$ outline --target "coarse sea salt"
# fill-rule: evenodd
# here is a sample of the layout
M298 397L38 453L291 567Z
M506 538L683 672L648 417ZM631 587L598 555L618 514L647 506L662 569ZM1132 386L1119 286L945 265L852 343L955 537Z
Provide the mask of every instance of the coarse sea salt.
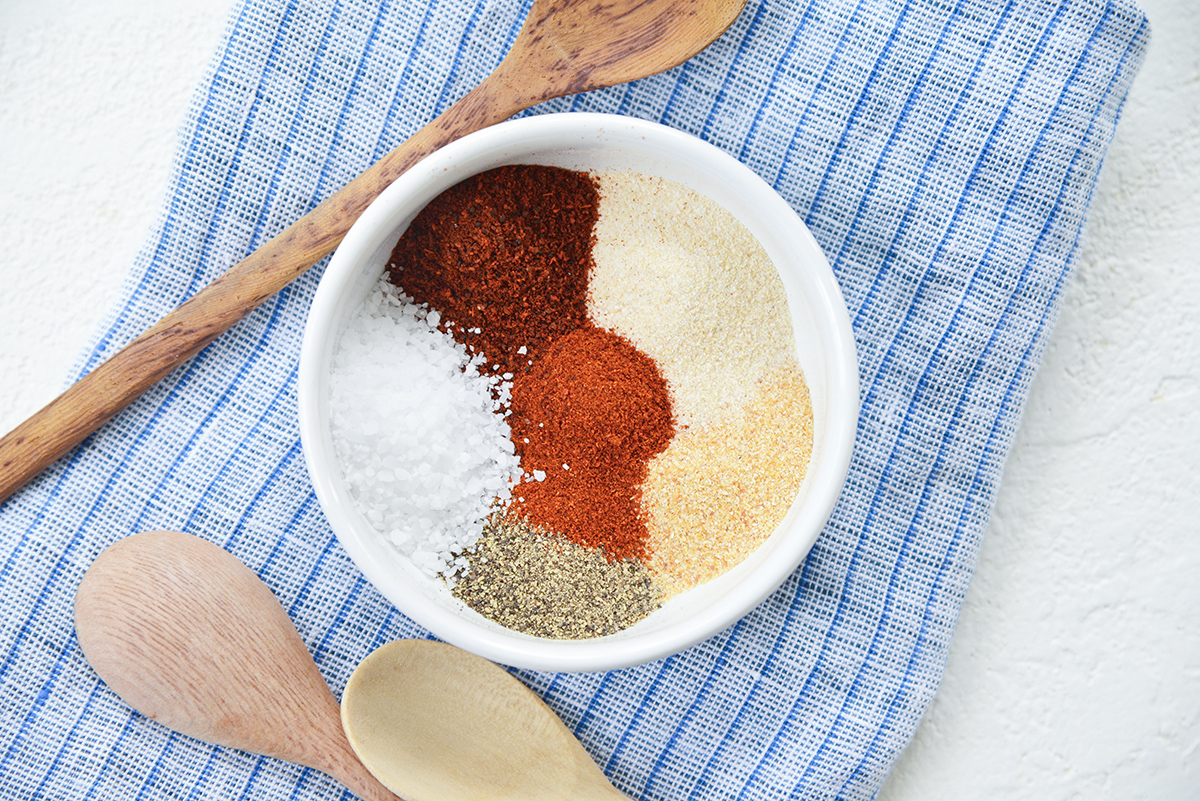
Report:
M499 377L480 375L480 360L438 328L439 314L416 304L383 277L342 333L334 356L330 387L331 433L345 481L362 514L424 573L452 578L468 566L461 552L477 542L494 503L505 503L523 473L501 408L509 401L511 384Z

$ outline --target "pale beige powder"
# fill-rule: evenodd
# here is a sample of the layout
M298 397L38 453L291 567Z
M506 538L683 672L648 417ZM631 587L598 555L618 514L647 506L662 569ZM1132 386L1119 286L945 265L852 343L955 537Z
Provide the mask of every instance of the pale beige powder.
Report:
M776 270L762 246L732 214L709 199L681 185L637 173L606 172L595 174L602 199L593 252L594 266L590 277L588 310L594 323L623 335L657 363L669 388L677 423L681 428L709 425L744 405L747 393L766 372L795 359L793 337L784 290Z
M740 562L767 539L783 519L806 474L813 443L813 419L809 391L798 366L778 368L753 386L754 392L744 410L716 424L678 433L666 449L651 461L642 488L641 509L647 524L650 573L661 583L669 597L709 581Z

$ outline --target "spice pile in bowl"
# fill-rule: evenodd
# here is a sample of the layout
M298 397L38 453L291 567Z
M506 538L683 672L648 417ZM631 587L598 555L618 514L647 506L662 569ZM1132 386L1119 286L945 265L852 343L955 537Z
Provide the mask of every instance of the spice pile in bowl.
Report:
M330 389L330 416L335 448L348 487L362 514L419 568L446 581L455 597L481 615L509 629L544 638L581 639L613 634L646 617L667 600L707 582L739 563L768 538L783 519L805 478L813 442L813 416L780 277L761 245L729 211L680 184L634 172L586 172L539 165L505 165L474 176L444 191L420 212L400 237L379 283L343 333L334 355Z

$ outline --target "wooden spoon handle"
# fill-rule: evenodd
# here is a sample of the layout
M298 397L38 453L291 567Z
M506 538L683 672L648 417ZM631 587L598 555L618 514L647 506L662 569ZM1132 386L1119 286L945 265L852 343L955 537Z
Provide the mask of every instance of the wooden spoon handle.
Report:
M541 98L531 97L500 68L466 96L324 202L205 287L0 440L0 503L140 396L144 392L336 248L360 214L390 184L417 161L455 139L505 119Z
M399 801L400 797L394 794L375 778L358 759L352 750L347 749L344 753L340 752L327 758L327 765L321 769L365 801Z

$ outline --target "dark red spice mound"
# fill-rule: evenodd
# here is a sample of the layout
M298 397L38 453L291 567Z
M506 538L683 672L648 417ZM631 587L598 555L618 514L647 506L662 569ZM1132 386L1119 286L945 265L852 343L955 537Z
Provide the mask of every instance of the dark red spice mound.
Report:
M441 311L443 328L474 352L486 355L485 370L520 373L547 343L585 324L587 289L594 226L598 217L599 197L594 179L586 173L537 165L507 165L480 174L444 191L421 211L397 244L388 265L390 279L416 301Z
M645 558L647 532L639 513L638 489L645 477L647 462L668 445L675 430L667 386L655 362L623 337L589 324L551 343L528 372L514 379L509 421L514 441L525 471L545 470L545 481L521 484L512 511L584 545L603 547L610 558Z

